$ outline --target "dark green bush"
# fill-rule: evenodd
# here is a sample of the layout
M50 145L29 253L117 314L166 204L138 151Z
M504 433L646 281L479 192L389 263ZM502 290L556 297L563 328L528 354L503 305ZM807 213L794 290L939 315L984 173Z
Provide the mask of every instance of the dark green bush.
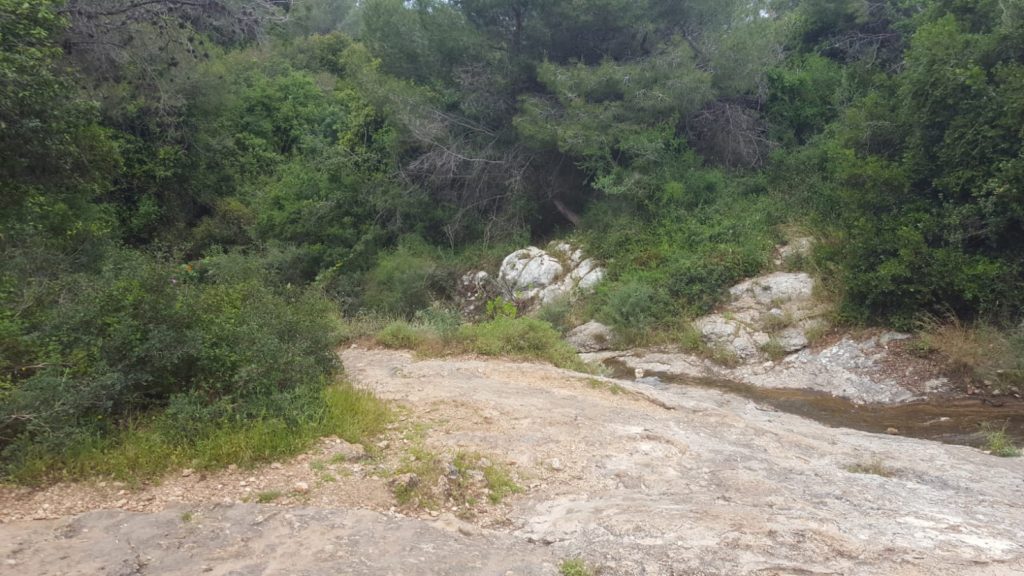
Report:
M0 404L0 443L5 457L16 461L29 452L64 450L85 438L114 433L130 420L170 407L167 417L179 423L198 418L203 422L288 415L294 406L280 400L299 388L319 387L338 365L332 350L337 328L331 308L324 298L310 291L269 286L261 282L262 269L238 256L227 256L190 266L172 265L132 252L114 252L99 274L77 274L62 279L52 298L31 321L32 329L4 321L4 348L32 345L34 349L21 352ZM189 418L171 418L186 412Z
M638 333L651 330L675 314L676 310L669 300L666 293L650 283L639 278L630 278L623 281L610 284L603 289L602 296L603 303L599 310L599 318L614 327L622 334Z
M417 311L428 307L437 292L443 289L439 284L440 269L438 257L428 248L420 244L411 242L404 244L392 252L381 256L376 266L367 274L364 297L364 302L367 307L383 314L410 317Z

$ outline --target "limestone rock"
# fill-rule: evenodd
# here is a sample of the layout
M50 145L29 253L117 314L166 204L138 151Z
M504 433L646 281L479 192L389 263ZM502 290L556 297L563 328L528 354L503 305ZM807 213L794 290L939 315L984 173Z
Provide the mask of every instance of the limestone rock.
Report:
M809 257L812 253L815 241L810 237L798 237L792 239L786 244L776 248L774 262L776 266L781 266L799 259Z
M611 328L595 321L590 321L570 331L566 338L569 343L579 352L596 352L609 349L613 339L613 334Z
M536 288L544 288L554 283L557 278L561 277L564 273L561 263L555 258L536 247L528 247L508 255L503 261L499 273L499 279L504 282L513 290L528 290Z
M465 317L470 318L478 316L485 311L486 303L498 294L497 288L491 276L485 271L471 271L462 276L456 291L461 313Z
M764 276L760 276L736 285L729 290L734 302L742 302L749 298L762 305L768 305L773 307L777 304L793 301L806 301L811 299L815 281L807 274L802 272L793 273L785 272L776 272Z
M514 300L519 308L527 311L566 298L573 298L580 293L591 292L604 277L605 271L594 259L586 258L581 249L564 242L552 245L547 251L531 246L514 252L505 257L494 280L484 271L469 272L462 277L458 289L458 297L463 315L472 318L481 314L487 301L499 296Z

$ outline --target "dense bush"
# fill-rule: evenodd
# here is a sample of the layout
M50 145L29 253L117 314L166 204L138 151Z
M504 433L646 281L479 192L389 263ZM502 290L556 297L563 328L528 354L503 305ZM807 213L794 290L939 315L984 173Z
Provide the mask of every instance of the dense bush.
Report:
M4 357L10 379L0 409L0 436L5 456L16 461L31 447L59 451L96 434L113 434L130 420L167 408L166 416L185 429L211 422L294 416L294 402L281 401L299 389L322 386L332 375L337 363L332 348L336 340L336 325L330 305L319 295L303 289L267 286L260 278L262 270L251 261L232 255L191 265L173 265L128 251L115 252L97 274L75 274L59 279L59 285L49 287L50 300L33 303L36 317L28 319L33 331L10 321L10 309L3 324L6 345L19 347Z
M380 257L375 267L367 274L364 301L367 307L383 314L410 317L417 311L428 307L432 300L443 287L440 281L438 257L430 253L428 248L415 244L404 244L397 249Z

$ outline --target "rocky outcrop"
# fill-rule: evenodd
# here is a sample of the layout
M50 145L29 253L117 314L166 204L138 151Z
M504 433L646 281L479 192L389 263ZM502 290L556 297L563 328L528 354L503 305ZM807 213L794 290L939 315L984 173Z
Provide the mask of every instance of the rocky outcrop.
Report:
M581 249L563 242L551 246L547 251L531 246L514 252L505 257L495 278L485 271L475 271L465 274L460 281L458 292L460 308L466 317L479 316L488 300L500 296L515 302L521 311L529 311L564 298L572 299L581 294L591 292L604 277L605 271L594 259L585 257Z
M514 300L536 306L547 304L563 298L571 298L577 294L591 291L603 279L605 272L593 259L585 258L581 250L566 243L560 243L553 246L550 253L535 247L530 247L514 252L505 258L499 271L499 279L512 293Z
M821 329L826 325L822 317L829 309L814 300L814 279L804 272L775 272L742 282L729 290L730 300L719 312L697 319L694 324L707 344L721 349L743 362L756 362L765 359L767 353L780 354L796 352L808 346L808 331Z
M919 393L936 391L934 387L941 384L929 374L912 365L906 365L905 359L897 360L892 357L892 343L907 338L904 334L886 333L879 336L856 339L849 336L818 351L804 349L781 360L745 363L735 367L726 367L708 359L675 351L638 350L626 352L600 352L583 356L586 361L600 361L613 357L631 369L639 369L652 374L664 374L676 376L709 377L734 381L764 388L785 388L814 390L845 398L860 404L905 402L917 398Z
M613 356L631 369L671 375L720 378L765 388L795 388L821 391L860 403L893 403L907 401L934 390L934 375L904 358L894 359L889 345L908 336L892 332L870 337L846 337L816 351L807 347L827 331L829 306L815 299L815 280L805 272L777 271L741 282L730 289L728 302L715 312L695 320L694 325L713 359L671 350L643 350L618 353L580 349L587 361L598 361ZM811 239L799 239L776 249L776 264L781 265L809 255L812 245Z
M610 349L613 339L613 334L611 328L595 321L590 321L570 331L566 337L567 342L574 347L578 352L585 353L598 352Z

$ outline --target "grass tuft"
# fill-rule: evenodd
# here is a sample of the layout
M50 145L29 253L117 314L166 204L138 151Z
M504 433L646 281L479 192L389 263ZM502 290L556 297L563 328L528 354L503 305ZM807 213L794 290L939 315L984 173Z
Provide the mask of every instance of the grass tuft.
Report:
M1021 451L1013 443L1009 436L1006 434L1005 427L997 429L990 424L982 427L985 434L987 451L993 455L1000 457L1017 457L1021 456Z
M888 466L878 459L874 460L852 464L845 467L848 472L859 474L866 474L879 476L887 478L895 476L898 471Z
M559 567L559 574L562 576L595 576L596 571L589 567L585 561L579 558L575 558L573 559L566 559L562 561Z
M256 502L263 504L270 503L280 498L283 494L283 492L276 490L267 491L261 492L256 495Z

